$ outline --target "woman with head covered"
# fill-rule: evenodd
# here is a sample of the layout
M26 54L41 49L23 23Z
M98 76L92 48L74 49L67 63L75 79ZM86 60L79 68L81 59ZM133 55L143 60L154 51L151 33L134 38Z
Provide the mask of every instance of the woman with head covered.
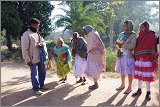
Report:
M90 86L89 85L89 89L93 90L98 88L99 87L98 84L97 80L100 78L100 74L101 74L105 67L105 47L100 37L98 32L90 25L87 25L83 27L84 31L86 35L87 47L87 54L88 52L87 58L87 62L85 72L86 77L88 77L90 79L94 81L94 85Z
M57 74L59 78L63 78L58 81L62 81L63 84L67 79L67 73L71 72L70 71L70 64L69 64L72 60L71 54L69 46L67 46L64 42L62 38L58 38L57 40L57 44L56 45L53 49L52 56L53 54L56 63L57 69Z
M76 78L79 77L81 78L77 81L75 82L77 83L81 83L82 81L82 85L84 85L86 80L84 76L84 72L86 67L86 61L87 63L86 57L87 59L87 43L84 38L79 36L78 32L74 32L72 38L73 36L72 42L73 42L72 46L73 44L72 54L74 58L75 56L74 65L74 74Z
M135 60L136 58L135 67L135 71L134 78L137 79L138 79L138 90L134 93L132 95L133 97L141 95L142 91L142 81L145 81L146 83L146 95L145 100L151 100L150 83L151 81L152 83L155 79L154 78L154 71L157 71L158 69L158 52L156 39L155 32L150 30L149 27L149 23L146 21L145 21L140 24L140 31L137 40L137 45L134 51L135 53Z
M121 78L121 85L117 88L116 89L117 91L122 90L125 88L125 76L128 75L128 86L125 92L123 93L125 94L129 94L132 90L132 83L134 71L134 62L135 64L134 57L134 49L136 45L136 34L133 30L133 25L132 21L128 20L123 23L123 28L124 32L121 33L116 44L119 49L117 55L117 59L115 67L115 71L120 74Z

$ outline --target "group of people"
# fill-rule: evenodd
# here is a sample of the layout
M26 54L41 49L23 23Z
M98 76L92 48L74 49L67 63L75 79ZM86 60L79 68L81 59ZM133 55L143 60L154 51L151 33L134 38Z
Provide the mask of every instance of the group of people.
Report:
M40 24L39 20L35 18L32 18L29 23L29 25L27 31L25 31L21 37L21 41L22 55L26 63L30 68L31 72L31 76L32 88L35 93L35 94L39 95L43 94L41 90L45 90L49 89L44 85L44 82L46 77L45 60L44 56L48 57L48 52L52 57L55 60L57 68L57 76L60 78L59 83L61 80L64 84L67 79L67 75L70 71L70 65L72 61L72 57L74 57L74 73L76 78L80 77L80 79L75 83L80 83L83 85L85 84L86 78L84 77L88 77L95 82L92 86L89 86L89 89L93 90L98 88L98 82L97 82L100 77L100 75L104 69L105 67L105 47L98 33L92 26L88 25L84 26L83 28L86 36L86 40L82 37L79 36L78 32L74 32L73 34L72 43L73 48L71 53L70 48L64 42L62 38L58 38L57 41L56 46L51 49L49 49L49 52L47 50L45 42L43 38L38 32ZM46 54L40 54L39 48L41 47L42 48L43 46L43 50L40 52L45 51Z
M124 22L123 26L124 32L120 33L120 34L116 42L116 45L118 49L117 55L117 59L115 67L115 71L121 74L121 85L116 89L117 91L121 90L125 88L125 75L128 75L128 80L129 84L124 94L129 94L132 90L132 83L133 77L138 79L138 90L132 94L133 97L141 94L142 92L141 87L142 89L142 81L146 81L146 87L147 91L146 96L146 100L151 100L150 91L150 82L154 81L154 77L153 73L158 69L157 58L158 60L158 53L155 33L149 29L149 23L146 21L142 22L140 26L140 31L138 35L133 31L133 22L129 20ZM99 87L98 83L98 79L100 78L102 71L105 71L106 58L105 47L98 33L91 25L87 25L83 27L85 34L84 38L79 36L78 32L74 32L72 36L72 50L65 44L62 38L58 38L57 41L56 46L50 49L49 52L56 63L57 69L57 74L60 79L59 82L62 81L63 84L67 79L67 75L70 71L70 64L74 58L74 72L75 78L79 78L79 80L76 79L76 83L81 83L81 85L84 85L86 81L86 77L92 80L95 83L88 88L91 90L97 89ZM41 40L38 39L40 35L37 33L40 23L38 19L32 18L30 21L30 25L27 31L22 34L21 40L22 54L24 59L28 66L30 66L31 72L31 78L33 90L36 94L40 95L43 93L39 90L45 90L49 89L44 85L46 75L45 64L41 62L38 50L39 46L43 46L47 54L47 50L46 45L43 38L41 36ZM38 67L38 70L35 68Z
M157 43L157 39L155 35L155 32L150 30L149 27L149 23L146 21L142 22L140 25L139 33L137 37L136 33L133 30L133 25L132 21L128 20L130 21L125 21L123 26L124 32L121 33L117 41L116 40L116 45L118 48L117 57L118 57L116 62L115 69L116 72L121 74L121 85L115 90L121 90L125 88L125 75L128 75L128 86L124 94L129 94L132 90L132 83L133 77L136 79L138 79L138 90L134 93L132 95L133 97L141 95L142 91L141 89L142 87L142 81L145 81L146 83L146 90L147 90L145 99L148 100L152 99L151 98L150 93L150 82L154 81L154 71L157 71L158 67L158 56Z
M105 47L98 33L92 26L88 25L87 25L83 27L86 36L86 40L82 37L79 36L78 32L74 32L72 38L71 43L72 41L72 51L69 50L71 50L64 42L62 38L59 38L58 37L56 46L52 49L50 49L50 53L54 59L56 63L57 67L57 74L61 79L60 78L59 83L61 80L63 84L67 79L67 75L70 70L70 66L72 59L73 56L74 60L74 72L75 78L79 78L77 77L81 78L77 81L77 79L76 79L76 83L81 83L81 85L85 85L86 79L85 77L87 77L95 82L94 83L92 86L89 86L89 89L93 90L98 88L98 84L97 80L99 79L100 75L104 69L105 67Z

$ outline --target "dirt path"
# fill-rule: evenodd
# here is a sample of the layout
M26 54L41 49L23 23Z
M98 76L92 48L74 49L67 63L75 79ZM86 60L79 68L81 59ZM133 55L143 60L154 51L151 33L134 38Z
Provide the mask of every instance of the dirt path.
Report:
M75 84L75 79L73 75L74 74L69 74L68 77L68 82L63 84L58 84L57 82L58 78L54 72L49 72L47 73L47 77L45 82L46 84L49 88L49 90L45 92L42 96L35 96L31 90L31 86L29 68L23 64L9 63L2 62L1 65L1 105L4 106L31 106L29 105L36 106L64 106L62 105L69 106L158 106L159 104L158 97L159 99L159 91L158 80L155 82L151 84L152 96L152 100L148 102L144 101L144 98L146 93L145 88L145 84L143 84L142 95L138 98L132 98L131 96L131 92L129 95L125 95L122 93L126 90L122 90L121 92L117 92L115 89L119 84L121 79L117 78L101 78L99 81L99 89L92 91L88 91L88 86L92 84L92 83L89 79L87 84L83 86L79 84ZM133 91L137 90L136 86L137 82L135 79L133 82Z

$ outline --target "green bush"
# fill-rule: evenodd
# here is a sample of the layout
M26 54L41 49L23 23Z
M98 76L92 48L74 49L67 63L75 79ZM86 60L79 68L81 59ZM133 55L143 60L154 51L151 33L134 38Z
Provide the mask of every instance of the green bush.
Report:
M116 52L115 51L111 51L108 47L106 50L106 71L109 72L114 72L115 70L114 71L116 59Z
M47 49L52 48L57 44L53 41L49 41L51 42L46 42L46 45Z

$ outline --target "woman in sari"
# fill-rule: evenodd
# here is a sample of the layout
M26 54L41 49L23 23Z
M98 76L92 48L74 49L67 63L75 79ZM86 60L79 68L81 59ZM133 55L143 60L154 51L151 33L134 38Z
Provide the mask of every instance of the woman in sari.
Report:
M87 47L87 54L88 52L87 58L87 62L85 72L86 77L87 77L93 81L94 81L94 85L90 86L89 85L89 89L93 90L98 88L99 86L98 87L98 82L97 82L100 77L100 75L105 69L105 47L100 37L98 32L91 26L89 25L87 25L83 27L84 30L86 35Z
M64 83L67 79L67 73L71 72L70 71L70 63L72 60L72 58L69 46L67 46L64 42L62 38L58 38L57 40L57 44L53 49L53 53L52 53L54 57L55 63L56 61L57 71L57 76L62 79L58 80L63 82L61 83Z

